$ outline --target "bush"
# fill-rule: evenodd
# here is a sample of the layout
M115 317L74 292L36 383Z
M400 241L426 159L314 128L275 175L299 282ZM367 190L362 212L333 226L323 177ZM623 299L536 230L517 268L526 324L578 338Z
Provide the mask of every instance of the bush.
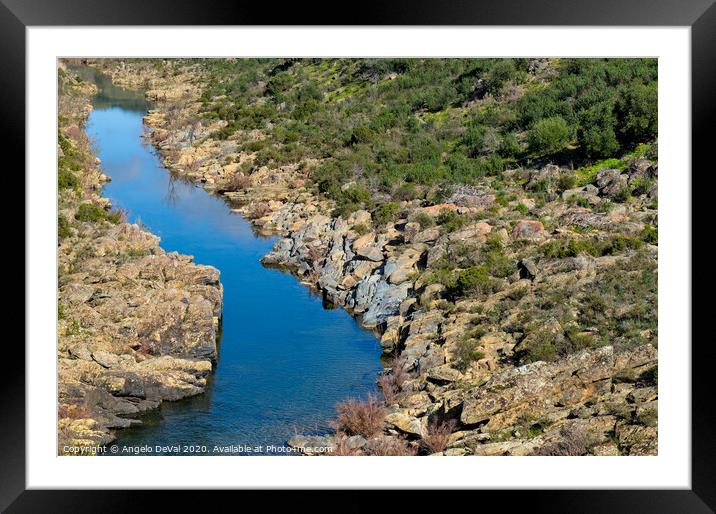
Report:
M251 178L241 173L236 173L231 179L227 185L227 190L232 191L242 191L251 186L252 182Z
M546 155L556 153L566 148L569 142L570 136L570 130L565 120L560 117L553 117L540 120L533 126L528 135L528 139L530 151L537 155Z
M71 236L72 232L70 227L70 223L64 215L58 215L58 237L61 239Z
M436 218L436 223L442 227L444 232L452 232L457 230L464 226L466 220L456 212L450 209L442 209Z
M108 221L115 224L119 223L121 220L119 214L114 213L110 213L98 205L90 203L84 203L79 206L74 218L83 222L95 222Z
M369 396L366 401L360 401L352 399L339 403L336 407L337 414L337 418L333 423L333 427L336 431L343 432L349 435L360 435L364 437L369 438L382 431L386 413L383 404L373 396Z
M426 433L421 440L421 444L430 454L444 451L447 447L450 436L455 425L454 420L440 422L436 419L434 419L429 422Z
M356 232L359 236L366 235L364 234L368 233L369 229L366 225L361 223L362 224L356 224L351 227L352 230Z
M337 211L338 215L345 217L358 210L371 206L373 202L371 192L364 187L354 185L344 190L340 189L334 193L337 204Z
M480 348L478 340L470 337L465 337L457 342L453 351L453 357L455 358L454 367L460 371L465 372L470 366L470 364L486 357L484 353L477 348Z
M76 189L79 185L79 180L73 172L67 169L60 168L58 171L58 187L60 190L67 189Z
M544 255L549 258L559 258L574 257L582 253L586 253L595 257L599 257L607 255L614 255L629 250L633 250L641 248L644 245L642 240L626 236L617 235L607 240L601 240L596 238L582 239L570 239L562 238L553 240L546 243L541 246L541 250Z
M656 81L649 84L632 83L625 88L616 107L619 119L620 135L625 146L629 147L653 139L657 133L658 124L657 105L658 97Z
M388 202L379 206L373 214L373 219L377 227L384 225L390 222L395 220L397 216L400 211L400 205L395 202Z
M557 359L557 350L554 343L555 339L554 334L547 330L542 330L538 329L535 333L531 331L529 345L520 352L520 362L535 362L540 361L551 362Z
M482 265L480 266L474 266L457 272L454 284L451 288L451 292L454 296L481 295L493 292L495 285L495 281L489 275L486 266Z
M575 174L569 173L564 174L560 175L558 183L558 190L561 192L574 188L577 184L577 179Z
M397 200L404 201L409 201L418 198L420 194L417 187L413 184L409 183L406 183L397 188L393 195Z
M425 229L431 227L435 225L435 221L433 217L426 213L421 212L413 216L411 221L419 224L421 229Z

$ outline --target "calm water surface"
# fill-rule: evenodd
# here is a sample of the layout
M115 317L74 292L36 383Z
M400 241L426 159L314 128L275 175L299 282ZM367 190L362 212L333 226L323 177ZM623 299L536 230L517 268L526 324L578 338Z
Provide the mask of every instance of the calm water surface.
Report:
M223 328L219 349L219 361L206 393L191 399L164 403L159 410L142 417L143 426L120 431L116 444L160 446L181 445L206 445L208 454L218 445L281 446L294 434L325 431L338 401L351 397L363 397L373 390L376 373L381 369L379 345L372 334L360 328L343 309L325 310L321 301L288 274L261 266L259 260L271 247L275 239L257 237L242 216L231 212L226 202L193 185L173 178L150 148L143 143L143 116L148 108L141 94L114 87L106 78L87 68L78 71L101 86L86 128L95 141L104 172L113 179L103 190L114 206L126 209L132 222L139 221L160 238L163 249L193 255L196 262L219 268L224 289Z

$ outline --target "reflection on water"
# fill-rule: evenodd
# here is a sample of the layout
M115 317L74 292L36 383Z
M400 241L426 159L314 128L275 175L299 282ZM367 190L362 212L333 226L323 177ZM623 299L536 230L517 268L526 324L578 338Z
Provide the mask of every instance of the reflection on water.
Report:
M116 107L129 111L142 113L146 113L149 105L142 91L130 90L116 86L108 75L102 73L97 69L86 66L68 65L67 68L84 80L93 83L97 86L98 91L93 100L94 109L108 109Z
M231 211L223 200L168 173L150 148L142 144L142 118L147 104L136 94L114 86L102 75L84 67L84 76L100 84L94 111L90 115L87 129L96 142L103 169L112 179L103 191L114 205L128 210L131 222L139 220L159 237L163 249L193 255L198 263L213 265L220 269L224 292L223 324L218 365L205 394L178 402L165 402L159 410L143 417L143 426L120 431L117 445L207 445L207 454L217 445L284 445L287 439L297 433L325 431L334 413L335 403L350 397L363 397L373 390L376 374L380 368L380 347L373 336L360 328L344 310L324 310L321 300L290 276L277 270L262 267L259 260L272 246L274 239L257 237L249 223Z

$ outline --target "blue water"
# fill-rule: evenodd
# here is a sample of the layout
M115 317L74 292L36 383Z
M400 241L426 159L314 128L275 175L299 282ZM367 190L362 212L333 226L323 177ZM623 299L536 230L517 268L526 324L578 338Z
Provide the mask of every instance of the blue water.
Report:
M223 323L218 362L205 394L187 400L163 403L160 409L142 417L143 426L119 431L117 445L149 445L153 453L168 454L174 450L154 451L156 446L184 445L205 446L199 453L212 453L214 445L263 446L264 453L274 453L266 446L284 446L288 438L297 433L324 432L335 412L335 403L350 397L364 397L373 390L377 371L381 370L379 345L372 334L362 329L344 310L324 308L320 299L286 273L263 267L258 260L270 249L275 239L257 236L241 216L232 212L226 202L185 181L173 178L142 139L145 108L143 99L99 80L100 92L94 102L95 110L90 114L87 129L96 146L102 169L112 180L102 192L115 206L128 210L130 222L140 222L160 238L163 249L193 255L196 262L219 268L224 289Z

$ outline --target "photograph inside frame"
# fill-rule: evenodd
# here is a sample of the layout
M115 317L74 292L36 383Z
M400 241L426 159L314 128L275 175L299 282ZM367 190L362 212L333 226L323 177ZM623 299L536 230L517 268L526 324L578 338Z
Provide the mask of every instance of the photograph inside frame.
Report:
M58 238L57 449L59 455L505 456L657 455L658 61L650 58L514 58L280 58L62 59L58 60L57 231Z

